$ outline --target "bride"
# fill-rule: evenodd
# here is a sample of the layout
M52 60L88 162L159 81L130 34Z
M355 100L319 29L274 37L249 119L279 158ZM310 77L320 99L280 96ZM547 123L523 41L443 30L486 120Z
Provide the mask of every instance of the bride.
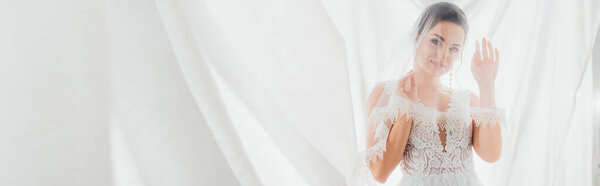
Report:
M418 19L414 32L414 63L411 70L398 80L392 80L381 82L373 88L367 102L367 114L369 119L367 129L367 150L360 155L359 166L363 166L362 172L358 171L358 185L374 184L370 179L384 184L394 169L399 165L404 176L398 185L482 185L473 169L472 148L485 162L495 162L500 158L502 144L500 127L504 122L503 110L496 109L494 84L499 62L499 51L493 47L489 40L476 41L476 50L472 59L471 69L473 76L479 87L479 97L466 89L453 89L442 84L439 77L450 72L450 77L455 63L461 56L468 28L466 17L460 8L453 4L443 2L428 6Z

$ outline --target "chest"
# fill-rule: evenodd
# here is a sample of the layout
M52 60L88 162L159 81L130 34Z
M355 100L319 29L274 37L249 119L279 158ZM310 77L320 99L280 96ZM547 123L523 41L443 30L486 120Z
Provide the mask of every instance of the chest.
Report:
M457 149L458 148L467 148L471 143L473 129L469 113L470 103L464 99L454 98L450 103L447 111L443 112L422 105L414 108L415 117L412 124L411 131L409 136L408 145L413 148L422 149L430 149L436 152L445 152Z

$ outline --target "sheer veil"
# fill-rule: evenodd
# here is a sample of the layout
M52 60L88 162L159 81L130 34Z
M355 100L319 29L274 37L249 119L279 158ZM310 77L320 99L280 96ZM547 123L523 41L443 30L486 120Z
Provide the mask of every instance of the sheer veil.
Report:
M415 22L409 35L404 37L393 51L394 55L398 55L385 69L383 73L379 75L379 81L371 86L369 98L367 98L367 106L364 111L367 117L366 127L366 150L360 153L355 166L355 176L357 185L371 185L375 184L368 165L382 158L386 148L386 142L391 129L401 115L408 120L417 117L426 117L421 113L434 113L443 112L452 106L453 97L461 87L460 81L454 75L460 65L467 65L463 59L463 55L468 28L465 15L457 6L449 3L437 3L425 8ZM422 69L428 69L427 73L438 78L445 88L436 92L425 88L428 84L419 84L429 80L425 77L415 77L415 72L418 68L423 75ZM437 24L445 21L459 27L451 27ZM449 36L458 31L463 31L463 37ZM427 112L412 112L419 109ZM421 100L423 96L427 96L427 100Z

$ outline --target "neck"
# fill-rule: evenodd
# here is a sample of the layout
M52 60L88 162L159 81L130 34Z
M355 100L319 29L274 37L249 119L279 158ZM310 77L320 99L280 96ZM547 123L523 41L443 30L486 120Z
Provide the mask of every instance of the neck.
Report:
M414 73L415 78L416 86L421 89L425 88L426 89L431 89L436 90L442 88L442 85L439 77L434 76L428 73L421 69L417 68L415 68L415 75Z

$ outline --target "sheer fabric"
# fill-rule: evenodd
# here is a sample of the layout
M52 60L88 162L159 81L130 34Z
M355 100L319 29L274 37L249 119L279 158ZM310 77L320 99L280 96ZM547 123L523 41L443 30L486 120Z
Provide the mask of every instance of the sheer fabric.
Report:
M367 116L363 111L366 96L372 85L389 78L378 77L390 64L398 61L395 45L410 29L411 24L429 1L413 0L404 1L290 0L270 1L222 0L87 0L13 1L0 1L0 77L2 106L0 131L2 151L0 155L0 185L202 185L352 185L354 162L365 146ZM467 43L472 43L471 39L486 36L495 41L505 52L497 83L498 97L506 110L508 135L503 137L503 155L497 163L490 165L473 156L477 175L485 185L591 185L592 154L591 149L592 104L591 48L600 23L600 0L541 0L521 1L489 0L454 0L468 15L471 27ZM475 82L463 81L466 88L476 92ZM467 69L454 75L472 77ZM400 176L389 179L391 184L399 183Z

